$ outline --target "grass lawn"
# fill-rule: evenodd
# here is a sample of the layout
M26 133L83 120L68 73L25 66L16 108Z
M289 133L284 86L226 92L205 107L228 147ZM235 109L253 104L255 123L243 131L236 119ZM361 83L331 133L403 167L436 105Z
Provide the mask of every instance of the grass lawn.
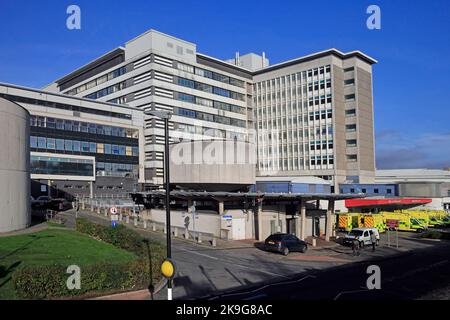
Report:
M118 248L110 244L104 243L88 237L76 231L68 230L49 229L31 234L7 237L0 237L0 299L16 299L14 288L11 277L16 269L34 265L59 264L81 266L101 262L127 262L137 258L134 254Z

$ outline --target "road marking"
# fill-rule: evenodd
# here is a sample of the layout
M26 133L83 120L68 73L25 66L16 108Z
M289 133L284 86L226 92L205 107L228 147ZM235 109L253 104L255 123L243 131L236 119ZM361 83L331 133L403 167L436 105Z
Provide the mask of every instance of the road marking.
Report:
M272 286L283 285L300 282L309 278L315 278L317 277L312 275L308 275L304 277L296 280L288 281L284 281L276 283L267 284L253 290L240 292L234 293L224 294L216 296L210 299L211 300L219 299L219 298L223 297L240 295L258 292L259 291ZM254 296L250 298L255 298L255 296ZM263 295L265 294L260 294Z
M263 273L273 276L277 276L285 278L290 278L290 277L272 272L256 269L254 268L256 267L251 267L236 263L227 261L216 257L205 254L190 250L179 248L176 249L178 250L199 255L208 258L235 266L247 269L249 269L256 272Z

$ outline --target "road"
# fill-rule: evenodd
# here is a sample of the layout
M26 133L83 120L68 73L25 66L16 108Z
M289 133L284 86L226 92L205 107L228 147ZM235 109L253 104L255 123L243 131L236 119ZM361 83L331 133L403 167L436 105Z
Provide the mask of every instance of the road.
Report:
M381 299L419 299L432 292L437 292L441 295L428 295L435 298L450 299L448 288L450 284L450 243L444 242L429 248L412 251L370 262L362 262L305 274L298 275L295 280L273 283L269 285L256 287L251 290L238 290L208 297L211 300L224 300L228 299L247 300L262 300L266 299L277 300L312 300ZM381 290L368 290L366 283L369 276L366 269L370 265L377 265L381 272ZM438 290L444 287L444 291ZM441 293L447 292L446 296Z
M447 263L449 248L448 244L424 240L413 239L401 234L399 241L400 249L389 248L382 244L374 253L368 249L362 250L360 257L354 257L350 248L339 246L333 248L309 250L306 254L292 253L288 257L263 251L250 244L233 247L213 248L207 245L200 245L177 238L173 238L172 254L177 268L173 293L174 299L216 299L219 293L233 292L233 295L220 297L222 299L268 298L273 299L281 298L304 299L332 299L344 291L361 290L368 276L365 272L367 266L366 259L385 259L379 264L382 269L383 286L390 292L389 286L396 283L396 279L400 279L402 274L417 270L418 274L429 263L439 263L445 260L444 266L449 270ZM111 223L104 216L80 211L79 215L105 225ZM165 234L136 228L139 233L148 238L165 241ZM75 218L73 211L63 214L67 227L73 227ZM166 290L162 290L154 299L166 299ZM341 300L356 294L345 293L340 296ZM400 254L405 256L386 259L385 257ZM412 249L418 250L416 254L407 252ZM361 292L355 295L364 296L368 293ZM285 284L265 286L280 282ZM381 243L386 243L385 234ZM403 281L408 282L413 275ZM440 270L441 264L435 266Z

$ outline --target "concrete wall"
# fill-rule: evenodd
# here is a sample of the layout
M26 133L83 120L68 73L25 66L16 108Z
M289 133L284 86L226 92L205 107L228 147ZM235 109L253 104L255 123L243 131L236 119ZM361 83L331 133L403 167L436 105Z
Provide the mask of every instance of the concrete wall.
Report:
M245 186L255 184L255 155L254 144L240 141L225 141L205 141L183 142L171 145L170 156L171 183L190 188L196 189L200 188L209 190L216 189L227 190L227 184L233 188L240 185Z
M23 229L29 226L31 221L30 202L30 170L29 125L29 112L18 105L4 99L0 98L0 201L0 233Z

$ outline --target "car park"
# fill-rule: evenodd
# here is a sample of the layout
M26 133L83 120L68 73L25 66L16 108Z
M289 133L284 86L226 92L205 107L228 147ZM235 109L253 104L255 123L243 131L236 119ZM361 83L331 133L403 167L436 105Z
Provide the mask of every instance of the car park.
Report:
M281 253L286 256L291 252L298 252L305 253L307 250L307 243L297 238L295 235L283 233L277 233L270 235L265 241L264 246L264 250Z

